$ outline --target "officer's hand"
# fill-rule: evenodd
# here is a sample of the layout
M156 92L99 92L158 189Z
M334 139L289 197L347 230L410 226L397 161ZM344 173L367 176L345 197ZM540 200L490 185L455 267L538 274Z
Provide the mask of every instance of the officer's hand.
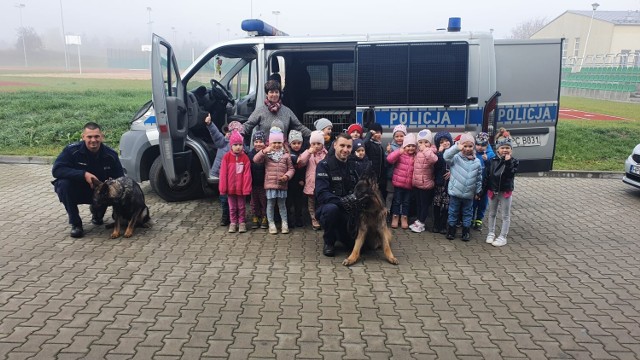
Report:
M99 180L96 176L89 172L85 172L84 175L85 180L89 185L91 188L92 190L93 188L93 184L95 178L96 181L100 181Z

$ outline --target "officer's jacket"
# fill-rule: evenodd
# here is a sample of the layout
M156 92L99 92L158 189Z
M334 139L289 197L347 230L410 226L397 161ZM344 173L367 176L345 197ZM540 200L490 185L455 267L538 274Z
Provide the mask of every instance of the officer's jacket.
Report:
M79 181L84 181L84 176L85 172L89 172L96 176L101 182L111 178L115 179L124 175L123 169L116 152L102 143L97 154L91 153L86 147L85 142L82 141L68 145L55 160L52 170L52 175L57 179L67 179Z
M337 159L335 155L328 155L325 159L319 162L316 169L316 181L315 188L316 206L332 203L336 204L340 204L340 198L352 193L358 180L358 174L363 174L366 169L362 168L368 166L369 162L357 162L352 159L343 162Z

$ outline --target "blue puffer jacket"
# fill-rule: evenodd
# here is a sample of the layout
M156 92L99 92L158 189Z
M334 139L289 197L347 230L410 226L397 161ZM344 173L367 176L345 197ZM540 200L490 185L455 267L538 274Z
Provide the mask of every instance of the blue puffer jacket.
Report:
M450 196L466 199L473 199L474 195L482 193L482 166L480 162L477 158L469 159L460 153L460 149L456 146L453 146L444 152L443 156L445 160L449 165L451 174L448 187L448 192Z

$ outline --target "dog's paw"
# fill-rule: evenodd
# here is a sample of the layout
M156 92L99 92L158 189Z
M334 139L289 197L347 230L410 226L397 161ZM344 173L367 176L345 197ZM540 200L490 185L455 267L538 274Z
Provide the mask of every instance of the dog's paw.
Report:
M133 234L133 232L125 231L124 235L122 236L125 238L130 238Z
M120 233L118 232L114 232L111 234L111 238L114 239L118 238L120 235Z
M357 260L357 259L346 258L342 263L344 266L350 266L354 264Z
M397 258L393 257L391 258L387 258L388 262L394 265L398 265L399 264L399 260L398 262Z

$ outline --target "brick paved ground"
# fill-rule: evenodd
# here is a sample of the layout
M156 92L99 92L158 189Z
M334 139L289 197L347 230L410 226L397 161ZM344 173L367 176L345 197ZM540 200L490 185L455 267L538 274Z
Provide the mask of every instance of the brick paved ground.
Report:
M509 245L499 249L486 244L477 232L471 242L448 241L442 236L396 231L392 247L401 265L388 265L379 254L364 254L364 260L349 269L341 265L344 253L334 259L322 257L319 232L294 230L290 235L268 236L264 230L230 235L217 226L218 213L211 199L178 204L166 204L144 187L156 226L137 232L132 239L109 240L109 230L85 224L86 238L70 239L66 216L50 186L50 166L32 165L0 165L0 358L119 359L278 358L415 359L440 358L569 358L628 359L640 357L640 260L638 228L640 193L617 180L537 178L518 178ZM81 209L88 224L88 206Z

